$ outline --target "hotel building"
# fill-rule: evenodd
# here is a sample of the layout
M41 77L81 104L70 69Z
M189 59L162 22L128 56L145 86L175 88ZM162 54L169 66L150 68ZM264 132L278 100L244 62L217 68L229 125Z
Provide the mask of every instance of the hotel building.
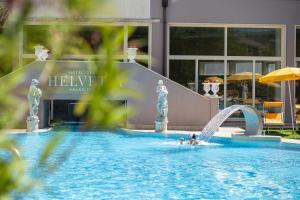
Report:
M285 106L284 111L286 124L291 123L290 105L286 83L266 84L259 83L258 78L272 71L287 66L300 66L300 1L296 0L110 0L103 10L88 16L83 16L76 24L81 27L78 34L82 39L86 40L95 52L101 45L101 35L97 28L108 24L124 30L124 40L119 57L122 66L136 69L137 73L142 75L147 84L140 90L146 97L143 103L125 100L128 105L132 104L141 110L139 115L128 121L137 127L144 128L152 128L155 118L155 86L158 79L163 79L170 90L169 95L170 123L173 128L183 129L189 127L201 129L218 110L236 104L250 105L262 111L263 101L283 101ZM27 19L19 38L18 62L24 65L39 65L39 62L35 62L34 45L41 44L48 48L50 46L45 39L52 36L47 34L47 28L53 23L59 22L64 27L65 13L58 0L34 0L33 11ZM62 118L60 109L71 103L76 102L81 94L62 95L52 94L45 98L46 106L42 109L47 119L42 122L44 127L56 119L56 115ZM71 65L79 68L84 67L84 62L95 55L84 51L68 54L60 63L61 67ZM202 83L207 80L221 82L219 94L220 98L209 98L202 96L204 92ZM128 47L135 47L139 48L136 60L139 65L132 67L126 61L126 51ZM292 105L300 102L300 81L291 82ZM233 75L240 73L251 74L248 78L241 80L235 80ZM229 121L241 121L241 115L237 112ZM135 32L131 35L127 34L130 27L135 27ZM200 115L209 112L206 118ZM52 87L55 78L50 79ZM146 94L153 89L153 94ZM134 81L139 79L136 75ZM33 77L28 75L28 80ZM68 116L63 119L68 121Z

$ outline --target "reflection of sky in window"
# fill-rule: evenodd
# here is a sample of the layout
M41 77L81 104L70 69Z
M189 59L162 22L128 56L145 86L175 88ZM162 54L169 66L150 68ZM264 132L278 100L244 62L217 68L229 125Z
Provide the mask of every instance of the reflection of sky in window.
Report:
M199 75L224 75L224 64L222 63L208 63L200 62L199 65L200 67L204 67L204 70L199 70ZM267 73L271 72L275 70L276 70L276 64L274 63L268 63L265 67L267 67L263 69L263 63L259 62L257 62L255 66L255 73L263 74L263 70L265 75L265 73ZM252 69L253 65L252 62L243 62L241 63L234 63L235 71L234 73L250 72L254 71ZM300 62L297 62L298 66L300 67Z
M255 69L255 73L263 74L262 73L262 63L256 63Z
M204 74L207 75L223 75L224 73L224 64L222 63L208 63L204 64Z
M267 64L266 67L267 68L266 71L264 69L264 74L267 73L271 72L275 70L276 70L276 64ZM258 73L263 74L262 65L262 63L256 63L255 69L257 74Z
M268 67L268 72L271 72L276 70L276 65L274 64L269 64Z
M252 63L236 63L235 65L236 69L236 73L245 72L250 72L254 71L252 69Z

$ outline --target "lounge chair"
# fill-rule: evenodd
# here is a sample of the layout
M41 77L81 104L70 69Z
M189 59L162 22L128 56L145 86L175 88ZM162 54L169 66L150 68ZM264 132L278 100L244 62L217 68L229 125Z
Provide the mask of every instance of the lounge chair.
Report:
M273 126L276 127L280 126L280 128L282 128L284 124L284 116L283 109L284 111L284 106L283 102L264 102L263 105L263 111L264 125L267 130L267 132L269 131L269 127ZM270 109L276 109L276 111L270 111Z

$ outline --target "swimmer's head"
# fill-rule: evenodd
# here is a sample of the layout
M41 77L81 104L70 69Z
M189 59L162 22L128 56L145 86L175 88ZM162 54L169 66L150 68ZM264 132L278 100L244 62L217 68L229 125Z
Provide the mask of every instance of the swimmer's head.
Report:
M184 138L179 138L180 142L180 144L183 144Z

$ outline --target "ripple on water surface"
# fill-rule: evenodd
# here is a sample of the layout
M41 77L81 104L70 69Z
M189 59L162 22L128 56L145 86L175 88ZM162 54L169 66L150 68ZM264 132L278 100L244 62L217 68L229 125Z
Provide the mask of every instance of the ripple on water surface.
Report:
M228 141L214 141L210 144L196 146L178 145L178 138L162 137L147 137L110 133L89 133L85 134L75 133L70 133L66 138L61 149L65 148L74 142L77 144L71 155L60 167L58 171L46 178L46 190L37 190L23 199L300 199L300 152L291 148L287 148L275 143L240 143ZM23 154L33 166L36 161L40 150L50 138L50 134L16 136L23 148Z

